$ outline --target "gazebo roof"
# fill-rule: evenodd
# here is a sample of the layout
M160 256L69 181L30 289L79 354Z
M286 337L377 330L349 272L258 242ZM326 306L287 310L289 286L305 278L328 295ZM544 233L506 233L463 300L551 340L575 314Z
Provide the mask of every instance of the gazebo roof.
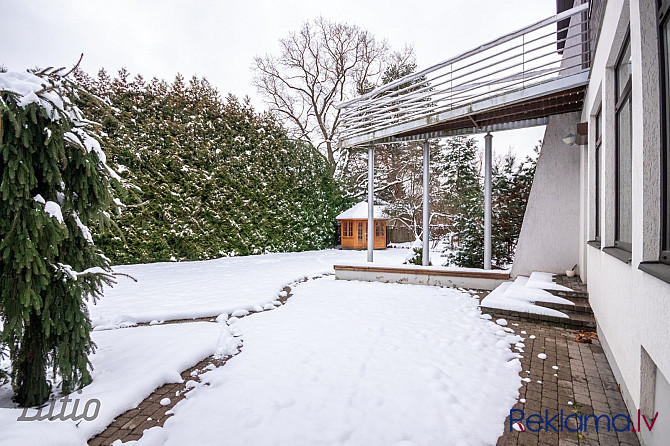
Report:
M336 217L337 220L362 219L368 219L368 205L367 201L362 201L355 205L349 209L343 212ZM374 219L388 219L389 217L386 211L386 206L382 205L374 205Z

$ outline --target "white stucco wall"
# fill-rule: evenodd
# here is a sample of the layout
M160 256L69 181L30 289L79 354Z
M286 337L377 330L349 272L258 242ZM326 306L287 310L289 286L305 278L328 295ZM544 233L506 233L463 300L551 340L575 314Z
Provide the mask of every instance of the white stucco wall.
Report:
M581 120L590 122L589 148L581 158L589 163L584 169L581 197L582 214L581 223L582 243L594 236L595 157L593 153L594 135L594 116L602 102L603 116L603 135L601 177L601 223L602 247L610 246L614 243L615 220L615 119L614 66L627 31L630 27L633 72L632 79L632 98L633 114L632 125L633 145L632 180L633 184L632 211L632 262L627 264L593 246L584 246L582 250L585 257L590 300L598 325L598 330L629 409L633 414L640 408L649 407L648 394L657 385L642 372L644 350L662 376L670 378L670 339L668 326L670 322L670 285L638 269L640 261L657 261L660 249L660 161L661 147L659 123L659 76L655 2L651 0L630 1L608 0L602 30L595 57ZM642 439L645 445L667 444L667 440L643 432ZM659 413L659 423L670 424L670 414ZM670 405L666 402L655 409L660 411ZM666 392L663 385L658 392Z
M534 271L543 271L563 274L575 264L579 263L579 219L580 211L579 191L580 181L579 174L580 150L578 146L567 146L562 140L567 134L576 132L576 125L579 121L579 113L551 116L546 127L544 139L520 234L511 276L528 275Z

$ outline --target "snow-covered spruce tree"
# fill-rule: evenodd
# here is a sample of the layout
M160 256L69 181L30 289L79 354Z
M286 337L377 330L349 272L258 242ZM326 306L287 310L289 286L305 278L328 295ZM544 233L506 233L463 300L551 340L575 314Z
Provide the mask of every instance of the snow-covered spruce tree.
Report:
M473 138L459 137L446 139L446 151L443 158L445 165L443 173L445 180L444 189L446 194L441 198L451 206L449 213L453 216L452 226L453 231L458 237L458 244L449 256L450 262L460 267L483 267L483 194L479 154L476 142Z
M525 161L519 162L513 153L509 152L496 162L493 169L492 238L492 255L495 265L501 267L506 267L512 264L517 243L524 217L526 207L534 175L536 163L536 156L527 156ZM538 154L539 147L535 147L535 154Z
M105 156L91 131L91 125L72 102L79 93L77 86L58 70L45 70L40 72L0 73L0 313L4 326L1 339L8 347L11 363L11 376L15 401L22 406L40 405L48 399L51 389L47 380L50 371L54 381L61 380L61 392L67 393L91 381L88 355L95 349L90 337L91 328L85 301L99 297L103 283L113 283L109 262L93 243L88 226L104 223L107 209L112 202L110 180L115 174L105 165Z

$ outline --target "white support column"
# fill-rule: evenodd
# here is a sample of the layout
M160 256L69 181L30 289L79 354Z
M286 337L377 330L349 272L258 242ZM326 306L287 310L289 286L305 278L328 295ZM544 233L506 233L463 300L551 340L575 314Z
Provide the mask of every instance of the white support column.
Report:
M367 262L373 262L374 238L375 233L374 230L374 146L370 144L368 151L368 210L367 233Z
M430 248L429 244L430 234L429 226L430 222L429 185L430 174L429 170L430 156L430 149L428 140L425 140L423 147L423 238L422 261L422 266L428 266L430 262Z
M492 173L492 140L493 136L489 133L485 136L485 142L484 165L485 169L484 186L485 186L484 201L484 269L491 270L492 244Z

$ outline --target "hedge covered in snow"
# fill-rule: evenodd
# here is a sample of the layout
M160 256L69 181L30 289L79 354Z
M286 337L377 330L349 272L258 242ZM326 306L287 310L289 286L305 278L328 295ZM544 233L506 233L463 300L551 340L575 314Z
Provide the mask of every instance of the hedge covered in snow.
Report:
M138 76L129 81L127 72L122 69L114 80L102 70L95 79L81 72L76 75L79 83L112 106L108 111L84 103L80 106L101 124L104 132L101 136L109 163L122 177L127 191L120 214L112 216L118 228L94 237L114 263L125 263L206 259L229 255L243 255L267 252L298 251L329 247L334 244L335 216L341 208L339 187L329 175L326 159L311 146L290 139L275 117L255 112L247 101L241 102L232 95L224 100L206 80L194 78L187 82L178 75L172 84L154 78L148 83Z

